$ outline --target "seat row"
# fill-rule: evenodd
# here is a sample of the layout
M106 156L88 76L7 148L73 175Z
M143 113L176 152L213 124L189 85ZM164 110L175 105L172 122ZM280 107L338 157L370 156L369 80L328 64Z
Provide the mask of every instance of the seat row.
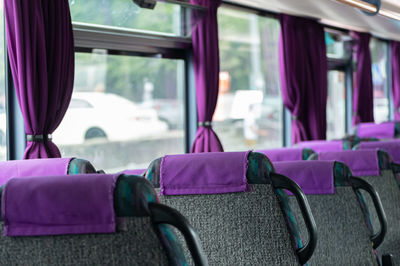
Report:
M383 254L393 253L395 264L398 240L398 217L399 192L393 172L397 166L386 152L373 150L314 154L310 149L283 149L271 151L197 154L166 156L152 162L146 173L146 178L121 173L114 175L97 174L93 166L89 162L79 159L52 159L6 162L0 164L2 191L2 216L4 224L0 255L4 264L70 264L126 264L183 265L187 263L218 265L292 265L308 263L314 265L377 265L391 260ZM46 204L36 203L36 211L9 213L4 210L20 209L21 205L34 210L33 195L48 195L48 202L55 202L54 195L64 195L68 198L72 193L82 180L90 179L94 183L86 184L87 189L101 185L100 179L114 179L112 203L113 216L119 218L111 224L112 232L68 230L57 231L64 219L46 221L46 215L38 220L36 216ZM189 248L185 253L186 246L168 224L172 224L182 232ZM77 175L73 178L53 178L57 175L85 173L92 175ZM159 204L149 182L157 189L163 204ZM30 186L45 176L54 176L42 184ZM62 182L71 182L71 191L63 189L69 185ZM74 197L78 199L88 196L83 189L83 195ZM376 190L383 196L383 207ZM43 232L43 226L51 229L47 234ZM52 191L48 189L48 182L53 182ZM99 219L83 220L90 224ZM17 195L9 199L3 195L13 194ZM35 224L40 230L26 226ZM315 161L300 161L310 157ZM28 188L21 191L18 187Z

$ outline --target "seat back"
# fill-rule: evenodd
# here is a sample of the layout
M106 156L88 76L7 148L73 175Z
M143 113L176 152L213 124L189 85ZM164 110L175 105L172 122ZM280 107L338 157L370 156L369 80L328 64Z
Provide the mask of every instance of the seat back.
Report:
M311 149L316 152L331 151L339 151L343 150L347 148L346 141L340 140L334 140L330 141L322 140L314 140L312 141L303 141L296 144L296 147L302 148L306 148Z
M356 135L361 138L366 138L387 139L391 139L396 138L399 132L399 122L391 121L386 121L388 122L383 122L379 124L373 123L362 123L358 124L355 130Z
M390 155L392 159L395 163L400 164L400 141L398 140L393 140L389 141L380 141L366 142L362 142L353 149L357 150L374 149L378 149L382 150L386 152Z
M354 174L370 183L379 194L387 219L387 234L382 244L377 248L380 255L391 253L396 264L400 264L400 229L399 225L400 217L400 190L398 186L398 180L394 174L391 167L392 163L389 154L381 150L358 150L356 151L347 151L344 153L338 153L328 154L328 156L337 158L336 160L344 162L352 169ZM379 230L379 219L372 205L371 198L366 195L363 191L362 193L369 211L373 227L370 229L375 232ZM322 159L326 158L327 154L319 154L318 158ZM371 166L374 168L375 172L371 172Z
M207 265L207 261L202 253L200 244L197 235L184 217L174 210L158 203L158 199L151 184L144 179L138 176L121 175L116 182L114 193L114 204L115 214L118 218L116 233L51 235L43 236L22 236L14 237L0 236L0 260L3 265L13 265L17 264L24 265L187 265L181 244L171 226L173 225L183 232L194 258L196 265ZM87 175L81 175L80 178L92 178ZM0 226L3 230L3 222ZM3 191L4 185L0 191Z
M16 160L0 162L0 185L6 183L10 178L15 177L45 176L52 175L66 175L77 174L96 173L96 170L92 164L88 161L83 159L75 158L53 158L51 159L40 159L20 160Z
M266 155L271 162L286 161L307 160L311 155L315 153L312 149L304 148L277 148L279 149L258 150L256 152Z
M282 178L278 180L269 174L273 172L273 167L269 160L263 155L258 153L249 153L247 160L247 169L246 174L247 182L252 192L238 192L228 193L184 195L160 195L160 201L175 208L187 217L191 223L198 232L206 254L211 265L296 265L305 263L312 254L316 241L315 230L310 229L313 224L308 211L306 219L311 233L310 241L304 245L301 240L290 216L290 212L285 195L278 187L283 185L278 182L287 182L298 188L295 184L288 179ZM150 166L145 177L157 188L161 186L164 163L163 159L156 159ZM198 164L197 156L206 157L210 156L210 160L214 160L215 154L206 153L186 155L193 159L187 164L188 168ZM205 181L210 176L197 176ZM217 153L222 158L229 153ZM305 206L303 201L302 206L309 211ZM220 180L225 180L222 175ZM236 162L230 162L233 166ZM182 171L180 175L186 175ZM297 196L301 192L297 191Z
M308 263L311 265L378 265L371 244L371 234L365 223L363 208L361 208L358 197L354 192L350 177L352 172L343 164L335 162L297 161L299 162L278 162L274 164L276 171L287 176L297 182L306 194L314 216L317 227L318 237L318 243L315 253ZM294 210L295 216L298 217L300 210L296 205L294 196L290 196L290 204ZM300 231L305 233L305 225L299 218Z

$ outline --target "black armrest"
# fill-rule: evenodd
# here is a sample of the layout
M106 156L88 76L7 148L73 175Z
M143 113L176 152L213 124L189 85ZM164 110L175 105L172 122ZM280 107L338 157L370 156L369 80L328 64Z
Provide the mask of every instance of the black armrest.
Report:
M308 241L304 246L296 251L301 265L306 264L311 257L315 250L317 242L317 231L315 221L313 216L308 202L304 193L298 185L293 181L287 177L276 173L272 173L271 176L273 184L275 188L286 189L293 193L296 198L306 225L309 236Z

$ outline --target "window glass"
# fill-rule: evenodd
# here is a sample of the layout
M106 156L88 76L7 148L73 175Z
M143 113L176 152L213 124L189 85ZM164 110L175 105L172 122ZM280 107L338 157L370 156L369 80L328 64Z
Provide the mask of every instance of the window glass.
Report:
M372 73L373 83L374 93L373 91L374 99L374 116L375 122L379 123L385 121L389 120L389 102L387 90L387 68L386 70L387 62L387 44L374 38L371 38L370 45L371 56L372 62Z
M327 140L338 139L344 137L345 133L345 125L346 117L345 118L346 101L345 72L340 71L332 70L328 72L328 88L327 111Z
M73 22L92 24L121 28L155 32L160 33L177 35L181 35L181 8L177 5L167 3L159 2L158 1L154 9L139 8L133 1L129 0L70 0L70 9Z
M7 155L6 138L6 108L5 87L5 76L4 51L5 53L4 44L4 18L3 5L3 1L0 1L0 58L0 161L6 160Z
M253 148L268 148L279 147L283 145L283 107L280 89L278 52L279 26L278 20L227 8L221 7L218 12L220 60L220 82L218 104L213 118L214 128L223 144L225 151L242 150Z
M76 53L75 81L71 104L60 126L53 135L54 142L59 146L63 156L75 156L87 159L109 172L126 169L147 168L150 162L156 158L167 154L184 152L184 99L184 61L180 60L118 55L109 55L103 50L94 50L93 53Z
M325 38L327 53L328 58L333 59L346 59L351 57L351 38L350 36L340 32L330 32L326 31L325 34Z

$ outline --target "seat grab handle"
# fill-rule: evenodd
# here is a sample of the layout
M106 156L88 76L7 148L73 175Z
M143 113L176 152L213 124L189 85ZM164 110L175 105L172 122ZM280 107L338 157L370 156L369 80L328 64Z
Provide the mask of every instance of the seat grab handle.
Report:
M274 187L281 189L285 189L293 193L294 197L295 196L299 206L309 235L308 242L301 248L296 251L301 265L306 264L311 257L315 250L317 242L317 230L314 218L311 211L309 204L304 193L298 185L293 181L287 177L276 173L272 173L271 176Z

